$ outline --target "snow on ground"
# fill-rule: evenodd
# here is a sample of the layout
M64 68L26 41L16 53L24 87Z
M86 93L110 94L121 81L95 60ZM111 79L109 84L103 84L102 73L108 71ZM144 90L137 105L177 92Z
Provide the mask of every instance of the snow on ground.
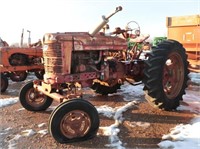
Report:
M200 73L196 73L192 72L189 74L189 78L191 79L191 81L197 84L200 84Z
M143 88L143 84L135 86L130 85L130 84L126 82L121 86L121 90L120 88L117 93L111 94L109 94L109 96L118 95L123 95L123 100L126 101L132 101L133 99L131 97L135 98L135 100L140 100L140 98L144 95Z
M200 126L200 118L195 118L191 123L191 124L184 125L182 124L178 125L174 128L173 128L169 134L163 135L162 139L164 140L158 144L160 148L164 148L169 149L167 148L180 149L199 149L200 147L200 134L199 130Z
M42 137L46 135L47 133L48 135L48 130L46 129L41 130L37 131L36 131L32 129L27 129L25 130L24 130L20 132L19 133L19 134L14 135L10 135L11 139L6 141L8 142L8 149L15 149L17 143L20 138L25 137L31 137L35 135L36 134L40 134L41 136ZM40 125L44 125L42 124L44 123L38 125L38 126ZM10 131L12 128L9 128ZM3 132L6 130L1 131ZM3 133L6 134L6 133L7 132ZM1 136L1 132L0 134Z
M199 131L200 125L200 94L193 94L193 92L188 90L183 97L185 104L178 107L178 110L188 110L192 112L196 113L196 118L192 120L190 124L185 125L181 124L172 129L169 134L164 134L162 138L163 140L158 144L160 148L169 149L167 148L184 149L195 149L200 148L200 135ZM117 134L121 131L118 127L122 122L125 118L123 117L123 113L130 108L137 105L137 101L140 97L144 95L142 90L143 86L142 85L136 86L132 86L125 83L122 87L117 94L123 94L125 101L128 103L121 107L117 107L113 108L106 105L101 105L103 106L96 107L99 113L107 117L115 119L115 123L109 126L99 128L103 133L98 135L104 135L109 137L110 144L106 144L105 146L114 148L121 149L125 148L119 138ZM27 129L14 136L9 142L9 148L13 148L19 138L24 137L31 137L37 133L41 134L41 138L48 133L47 129L42 129L46 124L42 123L37 126L43 130L37 132L31 129ZM18 97L13 98L0 99L0 108L14 104L18 102ZM189 76L192 82L200 85L200 73L190 73ZM135 126L148 127L151 123L138 123L130 122L130 126L134 127ZM0 136L8 131L13 128L8 128L1 131ZM47 110L52 110L56 107L51 107ZM22 108L17 111L24 109Z
M18 97L14 97L14 98L0 99L0 108L10 105L17 103L19 98Z
M115 123L109 126L103 127L99 127L99 129L103 131L102 135L106 136L110 136L109 137L110 144L107 144L104 146L109 147L114 147L118 149L122 149L126 147L123 147L123 143L120 140L118 136L118 134L120 131L121 130L117 127L123 122L124 118L123 117L123 112L127 111L127 110L133 106L134 106L138 103L135 101L131 101L133 102L128 102L128 103L121 107L119 107L113 108L105 105L97 107L96 106L98 113L99 113L110 118L112 117L115 121Z
M178 107L177 110L185 110L196 113L200 113L200 92L196 93L196 91L194 94L194 91L187 90L185 95L183 97L184 100L183 101L187 104L183 104Z

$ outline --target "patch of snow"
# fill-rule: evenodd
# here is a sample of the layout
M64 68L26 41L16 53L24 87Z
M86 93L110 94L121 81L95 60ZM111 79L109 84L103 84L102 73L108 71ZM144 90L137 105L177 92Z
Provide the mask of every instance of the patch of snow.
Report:
M26 108L21 108L16 111L19 111L26 110L24 109Z
M140 126L138 127L148 128L150 125L150 123L146 122L140 122L142 121L135 122L125 121L128 126L133 127Z
M40 128L45 126L47 124L45 123L40 123L42 124L38 124L39 129Z
M22 137L23 136L25 136L29 137L35 135L37 133L35 131L31 129L28 129L21 132Z
M109 147L113 147L119 149L124 149L123 144L120 140L118 136L118 134L120 131L119 126L122 122L124 118L121 116L123 116L122 114L134 105L134 107L137 103L136 101L132 101L123 106L118 108L114 108L106 106L101 106L100 109L97 107L97 111L101 112L102 115L102 112L104 116L107 116L108 114L109 119L112 115L114 117L115 123L109 126L105 127L99 127L99 129L103 131L103 135L108 136L109 136L109 138L110 144L107 144L104 146ZM109 109L109 111L105 110L107 109ZM105 109L104 111L103 109L104 107ZM114 112L115 110L115 114Z
M192 82L200 85L200 73L190 72L192 73L188 73L190 74L188 75Z
M187 104L182 104L176 109L179 110L184 110L196 113L200 113L200 93L194 93L193 91L189 91L187 90L185 95L183 97L183 101Z
M13 128L9 127L0 131L0 136L8 133L8 131L12 129Z
M128 84L130 83L125 82L121 87L121 88L118 93L119 94L124 94L122 95L126 94L136 97L140 97L144 95L143 89L144 85L142 84L135 86Z
M12 129L13 128L9 127L4 130L7 131L8 131Z
M8 145L9 143L8 148L9 149L15 149L16 148L16 144L19 139L20 137L21 139L21 135L18 134L16 135L11 139L8 141Z
M19 98L17 97L13 98L0 99L0 108L3 107L10 105L12 105L18 102L19 100Z
M110 118L113 117L114 113L115 113L115 109L106 105L101 106L97 107L96 108L99 114L103 114L105 116Z
M42 129L44 130L39 130L37 133L41 134L41 138L42 137L47 134L48 134L48 130L46 129Z
M180 149L199 149L200 147L200 135L199 131L200 125L200 121L198 118L198 121L194 122L195 123L185 125L181 124L172 129L170 133L166 135L165 135L161 138L165 141L160 142L158 145L159 147L169 149L167 148Z

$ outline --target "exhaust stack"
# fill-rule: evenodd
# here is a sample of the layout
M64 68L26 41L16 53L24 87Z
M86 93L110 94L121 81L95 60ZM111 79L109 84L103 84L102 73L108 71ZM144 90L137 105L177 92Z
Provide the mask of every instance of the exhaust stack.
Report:
M89 31L89 33L91 36L95 36L95 34L99 32L109 21L109 17L110 19L113 15L122 10L122 8L120 5L118 8L117 6L114 12L113 12L108 16L107 17L103 15L102 18L103 20L97 25L98 26L93 29L94 30Z

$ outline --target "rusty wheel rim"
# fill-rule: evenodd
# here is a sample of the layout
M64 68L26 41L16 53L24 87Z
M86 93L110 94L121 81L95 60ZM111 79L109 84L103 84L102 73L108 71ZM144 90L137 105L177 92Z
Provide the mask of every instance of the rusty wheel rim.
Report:
M39 107L45 103L46 101L46 96L43 94L35 90L33 89L35 88L30 88L32 89L28 90L27 94L26 92L26 97L25 97L28 104L34 107Z
M164 91L167 98L172 99L177 97L180 92L181 89L183 84L184 78L184 66L181 55L175 52L172 52L168 57L165 64L163 74L163 83L162 81Z
M73 138L82 137L87 134L88 131L91 126L91 121L89 116L86 112L79 110L74 110L65 114L61 121L60 125L60 129L63 135L68 138L72 139Z

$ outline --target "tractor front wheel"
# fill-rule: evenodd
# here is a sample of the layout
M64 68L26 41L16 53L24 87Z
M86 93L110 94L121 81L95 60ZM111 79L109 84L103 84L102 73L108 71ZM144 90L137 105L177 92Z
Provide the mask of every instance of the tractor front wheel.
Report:
M82 141L93 137L95 136L98 130L99 126L99 118L98 113L96 109L93 105L86 101L82 99L73 99L62 103L51 113L49 121L49 131L51 135L57 142L62 143L66 143L78 141Z
M149 56L149 58L146 62L144 73L145 76L143 81L144 83L145 97L148 102L155 107L165 110L173 110L177 108L180 104L181 99L182 101L182 97L185 93L185 90L187 86L188 76L189 71L188 70L188 66L187 55L185 54L185 50L182 45L178 42L174 40L167 40L157 45L159 46L157 46L152 48L152 52Z
M52 104L53 100L53 99L34 89L33 84L33 82L31 81L29 82L23 86L21 90L19 95L19 99L21 103L22 106L26 109L30 111L43 111L45 110Z

